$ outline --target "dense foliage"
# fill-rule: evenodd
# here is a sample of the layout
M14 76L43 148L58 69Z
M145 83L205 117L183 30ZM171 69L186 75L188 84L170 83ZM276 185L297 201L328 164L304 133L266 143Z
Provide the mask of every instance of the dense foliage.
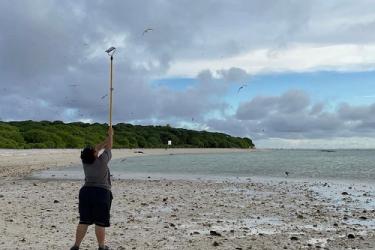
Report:
M0 122L0 148L23 148L27 149L32 148L81 148L87 145L94 145L102 141L106 137L107 125L96 123L92 124L77 122L66 124L60 121L43 121L39 122L31 121L20 121L16 122ZM232 137L222 133L215 133L203 131L196 131L178 128L173 128L169 126L143 126L120 123L113 126L115 131L114 142L114 148L162 148L166 147L168 140L172 140L172 147L181 147L220 148L250 148L255 147L250 138L246 138Z

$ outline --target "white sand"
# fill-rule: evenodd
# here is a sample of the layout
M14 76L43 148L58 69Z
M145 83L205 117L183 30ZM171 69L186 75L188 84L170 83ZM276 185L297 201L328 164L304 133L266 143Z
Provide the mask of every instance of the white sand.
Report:
M309 249L321 248L332 249L375 249L375 207L371 208L375 198L374 192L364 185L354 185L340 186L340 190L332 184L293 182L269 182L249 179L243 183L203 181L137 180L114 180L113 185L112 225L108 230L108 244L114 249ZM82 181L52 181L23 179L24 175L32 170L49 168L79 162L79 150L0 150L0 172L2 176L0 180L0 249L69 249L74 239L75 228L78 221L77 196ZM149 154L218 152L218 150L196 149L150 150L142 149L145 155ZM97 249L92 226L80 249ZM113 150L114 158L142 155L133 152L139 150ZM322 190L329 190L338 199L333 199L318 194ZM347 238L349 234L354 234L354 239ZM342 191L346 191L349 195L341 195ZM232 150L223 149L219 152L227 152ZM211 231L217 232L220 236L214 235Z

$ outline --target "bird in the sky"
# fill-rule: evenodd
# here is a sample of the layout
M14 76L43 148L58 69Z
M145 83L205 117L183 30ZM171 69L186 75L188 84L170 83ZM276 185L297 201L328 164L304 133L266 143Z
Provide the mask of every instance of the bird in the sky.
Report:
M242 84L244 85L240 86L237 92L237 95L240 91L240 90L247 86L247 84Z
M103 99L109 95L107 94L105 94L105 95L100 98Z
M147 32L152 31L154 30L152 28L148 28L144 30L142 34L143 35L145 35Z

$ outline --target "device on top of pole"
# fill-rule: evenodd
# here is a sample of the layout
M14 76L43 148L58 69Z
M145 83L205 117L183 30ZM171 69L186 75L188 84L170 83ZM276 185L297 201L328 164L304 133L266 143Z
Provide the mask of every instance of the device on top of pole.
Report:
M110 91L109 106L110 104L109 111L109 126L112 127L112 94L113 90L112 83L113 75L112 77L113 69L113 56L115 52L116 48L115 47L111 47L105 51L110 57Z

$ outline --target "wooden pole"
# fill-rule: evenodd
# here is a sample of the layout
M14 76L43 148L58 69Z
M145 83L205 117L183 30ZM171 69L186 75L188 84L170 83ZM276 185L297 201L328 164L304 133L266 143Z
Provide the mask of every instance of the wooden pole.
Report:
M109 126L112 127L112 99L113 87L112 82L113 78L112 74L113 76L113 55L111 55L110 61L111 59L110 66L110 97L109 99L110 103L109 122Z

